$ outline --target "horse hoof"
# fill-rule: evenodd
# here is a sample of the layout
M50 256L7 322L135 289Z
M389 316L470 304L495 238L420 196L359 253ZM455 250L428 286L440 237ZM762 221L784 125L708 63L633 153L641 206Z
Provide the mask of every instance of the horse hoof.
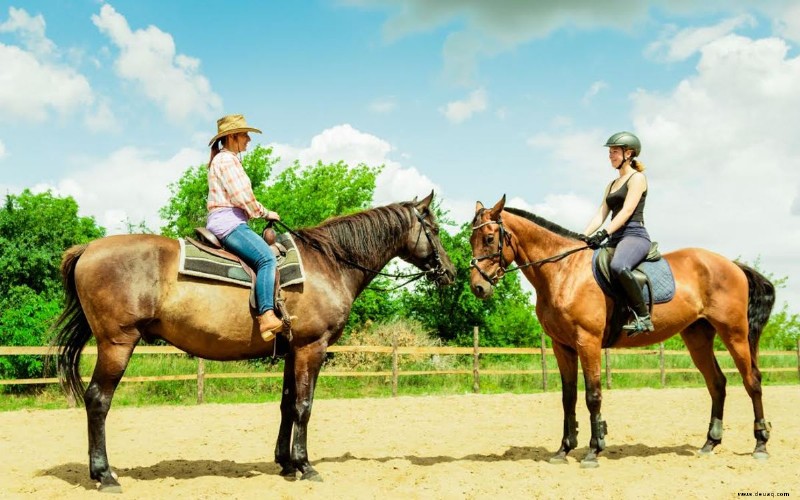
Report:
M765 451L757 451L752 454L752 455L754 459L761 461L765 461L769 459L769 453Z
M308 481L317 482L321 482L323 481L321 476L317 471L313 470L312 470L305 473L301 476L301 480Z
M287 479L295 479L297 471L298 470L294 467L290 466L283 466L279 474L283 477Z
M595 459L583 459L580 464L580 468L585 469L598 468L599 466L599 462Z
M702 449L697 450L696 454L700 457L704 457L711 456L715 453L713 453L713 448L711 449L702 448Z
M563 465L568 464L568 460L566 456L558 455L556 455L552 457L547 461L551 464L558 465Z
M123 490L119 484L106 484L98 483L98 491L102 493L121 494Z

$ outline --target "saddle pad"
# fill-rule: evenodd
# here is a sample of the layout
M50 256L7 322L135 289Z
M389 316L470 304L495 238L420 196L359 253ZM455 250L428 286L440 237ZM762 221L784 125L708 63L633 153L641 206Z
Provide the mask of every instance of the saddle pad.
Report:
M635 270L641 272L647 276L653 288L653 304L669 302L674 297L675 291L675 284L673 275L667 259L661 258L655 261L643 261ZM596 281L606 295L616 298L621 295L616 284L611 284L605 276L599 269L597 263L599 252L603 249L598 249L593 253L592 260L592 270ZM644 286L643 293L645 303L650 302L650 291L648 286Z
M238 262L229 260L202 250L187 240L179 239L180 250L179 273L238 285L250 288L251 284L251 278ZM286 248L286 255L277 255L277 267L280 271L280 283L282 287L301 283L305 281L305 272L300 254L291 235L287 233L279 233L275 240Z

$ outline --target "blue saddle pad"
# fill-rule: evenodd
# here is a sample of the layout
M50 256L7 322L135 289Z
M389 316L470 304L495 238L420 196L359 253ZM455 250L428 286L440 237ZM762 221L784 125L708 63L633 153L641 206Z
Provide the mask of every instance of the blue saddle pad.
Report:
M635 269L647 275L653 289L653 304L669 302L674 297L675 291L675 283L672 271L666 259L661 258L655 261L644 261ZM592 259L592 269L595 279L605 294L612 297L616 297L620 295L619 288L616 284L611 284L599 269L597 263L599 249L594 251ZM650 291L648 286L644 286L643 291L645 303L650 301Z

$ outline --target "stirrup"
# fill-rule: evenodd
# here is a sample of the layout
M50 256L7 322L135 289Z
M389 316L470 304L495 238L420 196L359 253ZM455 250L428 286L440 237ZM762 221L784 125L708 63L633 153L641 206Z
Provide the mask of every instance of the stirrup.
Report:
M640 317L633 311L634 319L622 327L622 329L628 332L628 336L632 337L644 332L651 332L655 330L649 314Z

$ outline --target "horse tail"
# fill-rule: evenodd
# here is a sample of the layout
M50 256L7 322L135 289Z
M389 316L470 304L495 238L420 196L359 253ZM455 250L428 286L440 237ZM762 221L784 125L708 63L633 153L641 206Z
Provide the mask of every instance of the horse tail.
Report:
M776 299L774 285L769 280L756 270L746 265L737 262L738 267L747 275L749 296L748 303L748 317L749 327L748 340L753 364L755 365L760 337L769 318Z
M63 255L61 266L61 271L65 292L65 308L53 325L55 335L51 343L51 347L58 350L56 356L56 366L60 382L65 392L77 401L83 401L85 390L79 371L79 365L81 353L85 345L92 336L92 332L78 296L75 281L75 270L78 260L87 248L88 244L72 246Z

